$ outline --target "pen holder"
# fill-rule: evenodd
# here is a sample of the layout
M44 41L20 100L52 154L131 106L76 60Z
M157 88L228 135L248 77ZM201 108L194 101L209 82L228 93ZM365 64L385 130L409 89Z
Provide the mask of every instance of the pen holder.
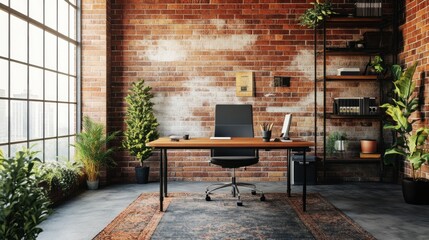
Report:
M262 137L264 142L269 142L271 138L271 131L262 131Z

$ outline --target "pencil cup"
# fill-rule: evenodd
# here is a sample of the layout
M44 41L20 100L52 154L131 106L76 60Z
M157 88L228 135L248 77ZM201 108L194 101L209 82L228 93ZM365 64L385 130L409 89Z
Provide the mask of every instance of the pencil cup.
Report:
M271 131L262 131L262 137L264 142L269 142L271 138Z

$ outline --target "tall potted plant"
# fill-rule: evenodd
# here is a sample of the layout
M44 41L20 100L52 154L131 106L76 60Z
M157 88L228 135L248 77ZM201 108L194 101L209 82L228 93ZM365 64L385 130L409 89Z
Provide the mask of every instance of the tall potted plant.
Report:
M84 116L83 121L83 131L77 135L74 146L76 151L76 159L82 163L87 179L87 183L88 189L93 190L98 189L100 168L106 166L111 166L115 164L112 155L115 149L107 146L117 136L118 132L114 132L110 134L106 134L103 124L94 122L88 116Z
M403 178L403 192L404 198L407 203L420 204L429 204L429 180L417 177L416 173L421 167L423 163L427 162L429 158L429 154L423 150L423 146L428 138L429 132L429 127L422 127L418 129L413 129L413 125L418 121L411 119L411 115L419 109L419 99L414 95L415 85L412 79L418 63L414 63L413 65L404 71L397 65L392 66L392 71L394 78L394 92L396 96L393 100L393 103L387 103L380 106L386 109L386 114L390 116L392 121L384 125L384 129L390 129L394 131L396 135L396 139L392 146L385 151L385 156L394 155L399 155L409 162L411 169L411 178Z
M143 162L151 156L153 149L146 146L147 143L156 139L159 137L157 129L159 125L153 111L153 107L154 103L150 100L154 97L151 92L152 88L145 85L144 80L140 80L133 83L128 95L125 98L126 103L128 104L125 121L126 125L126 129L124 133L123 147L127 149L131 155L136 157L142 165L135 168L136 174L136 179L138 183L147 183L149 174L149 166L143 166Z

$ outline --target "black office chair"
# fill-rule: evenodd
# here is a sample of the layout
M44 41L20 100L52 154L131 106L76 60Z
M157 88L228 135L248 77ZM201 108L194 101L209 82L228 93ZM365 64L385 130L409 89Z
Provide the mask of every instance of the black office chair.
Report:
M224 183L213 184L207 187L206 194L206 200L211 201L209 194L216 190L231 186L232 188L232 194L234 197L238 196L237 205L242 206L238 186L249 188L251 189L251 193L255 196L258 191L261 195L260 200L265 201L264 193L256 188L255 184L236 182L235 169L240 167L249 166L258 163L259 159L258 150L246 148L238 149L221 148L219 149L212 149L211 154L211 163L218 165L224 168L233 168L233 173L232 182L224 184ZM216 105L215 114L215 126L214 137L254 137L253 126L253 122L252 105ZM218 186L211 190L209 189L213 186ZM221 140L225 142L229 140Z

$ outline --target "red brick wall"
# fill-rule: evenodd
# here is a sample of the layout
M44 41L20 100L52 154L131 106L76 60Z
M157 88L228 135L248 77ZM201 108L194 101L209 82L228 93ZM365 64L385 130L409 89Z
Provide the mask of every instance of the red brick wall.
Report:
M423 104L421 112L414 117L422 119L421 125L428 126L429 120L429 94L428 90L429 80L429 1L414 1L406 0L405 12L406 20L402 27L401 25L403 40L403 50L400 54L400 61L402 65L409 66L416 61L418 62L418 67L413 79L417 82L417 86L419 86L417 90L420 94L420 99ZM422 171L418 173L421 176L429 179L429 168L427 164L422 167ZM407 164L405 174L409 176L411 171Z
M255 126L263 122L274 122L274 137L279 135L285 113L293 113L291 136L313 141L313 108L314 100L313 77L313 31L299 26L297 18L306 9L310 7L309 1L295 0L288 1L278 0L197 0L135 0L127 1L111 0L111 89L108 108L108 125L113 130L124 130L125 105L123 100L132 82L142 78L152 87L155 95L155 112L160 123L159 132L163 135L188 133L193 137L209 137L213 132L214 106L218 103L253 103ZM229 171L208 164L209 151L170 151L169 156L169 179L174 180L228 180L230 175ZM261 152L260 163L237 172L241 180L270 181L285 180L286 172L285 153L280 151ZM377 131L372 122L360 121L334 121L332 124L349 133L351 140L374 137ZM255 97L235 97L235 72L244 70L255 72ZM343 85L331 84L329 98L341 96L378 93L370 83L352 83ZM124 152L117 155L118 166L112 178L121 181L133 181L135 166L140 164ZM345 46L346 41L361 38L363 30L331 30L328 44ZM331 74L338 66L364 66L368 59L340 57L329 61ZM291 86L287 88L273 87L273 76L291 76ZM151 179L156 180L158 175L156 159L157 155L146 164L152 166ZM319 87L318 102L322 102ZM256 137L261 135L255 130Z

